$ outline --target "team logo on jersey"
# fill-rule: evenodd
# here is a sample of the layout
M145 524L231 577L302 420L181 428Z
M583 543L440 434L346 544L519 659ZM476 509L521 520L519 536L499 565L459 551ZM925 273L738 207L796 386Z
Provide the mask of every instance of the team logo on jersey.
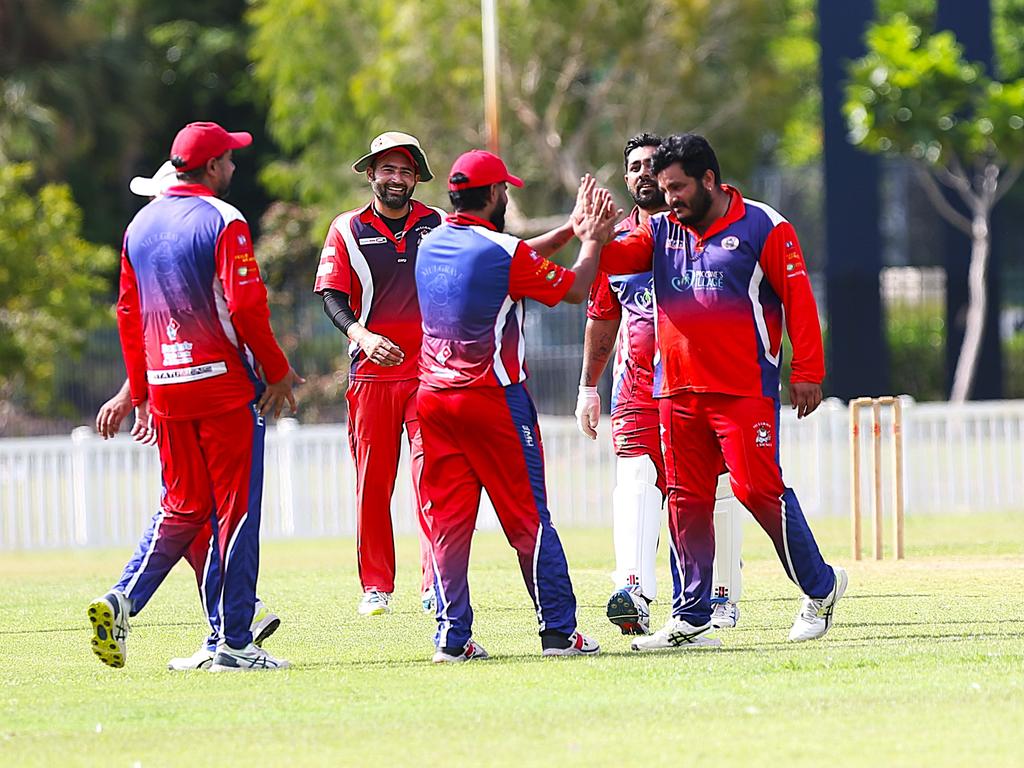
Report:
M429 302L435 307L444 307L448 305L456 293L459 274L454 268L445 266L439 266L428 269L424 275Z
M167 337L172 342L176 340L180 325L174 318L171 318L165 329Z
M545 281L552 282L557 278L557 272L555 269L551 269L544 277Z
M643 310L647 310L653 305L653 292L651 286L646 286L642 289L637 291L634 295L634 301L637 307Z
M416 240L417 246L427 234L433 230L433 227L425 225L422 225L415 228L413 232L418 236Z
M772 426L766 422L759 422L754 425L755 439L755 446L772 448Z
M671 283L674 290L681 292L689 290L718 291L724 288L725 272L717 270L687 270L672 278Z
M248 273L248 268L244 266L237 268L237 274L241 277L245 277Z
M740 241L738 237L734 236L728 236L723 239L721 243L722 247L726 250L732 251L737 249L740 245Z
M245 247L247 244L247 239L245 235L237 235L237 242L240 247Z

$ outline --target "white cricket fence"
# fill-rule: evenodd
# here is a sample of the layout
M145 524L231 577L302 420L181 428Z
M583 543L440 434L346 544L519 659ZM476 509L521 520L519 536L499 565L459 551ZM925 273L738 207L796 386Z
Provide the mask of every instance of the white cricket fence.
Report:
M160 498L159 462L156 448L139 446L124 435L104 442L87 427L77 428L70 437L0 439L0 550L133 545L156 509ZM905 510L910 515L1024 510L1024 401L998 401L954 406L946 403L916 404L906 399L903 418ZM265 538L355 535L354 472L343 425L304 426L283 418L267 437L262 531ZM787 485L795 489L807 516L850 514L850 427L848 410L842 402L828 400L810 417L797 422L791 409L783 410L780 441L781 460ZM554 520L560 527L609 526L615 470L607 416L603 416L597 443L580 436L571 417L543 416L540 423L545 448L548 497ZM407 461L404 455L392 507L397 532L411 533L417 529ZM872 460L870 409L865 410L860 440L862 444L862 497L870 503ZM882 414L882 466L886 500L890 495L891 413ZM485 497L477 526L483 530L499 527Z

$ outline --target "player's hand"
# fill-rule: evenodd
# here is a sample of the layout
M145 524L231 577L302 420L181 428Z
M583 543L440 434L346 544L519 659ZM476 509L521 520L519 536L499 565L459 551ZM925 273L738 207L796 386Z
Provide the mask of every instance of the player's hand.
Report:
M288 373L277 382L267 385L261 397L257 403L257 409L262 417L271 413L275 419L279 418L285 403L288 403L292 414L297 413L297 405L293 390L295 386L305 383L305 379L299 376L293 368L289 368Z
M144 401L135 407L135 421L130 432L132 439L143 445L155 445L157 441L157 429L153 418L148 407L148 401Z
M573 226L575 235L577 226L581 224L586 214L587 201L596 186L596 180L587 172L581 179L574 208L570 215L570 220Z
M381 335L369 332L357 342L369 360L381 366L388 367L399 365L404 361L404 353L400 347L389 339Z
M95 425L97 433L105 439L113 438L119 431L122 423L132 409L130 393L123 388L119 392L103 404L97 413Z
M601 406L600 396L596 387L580 385L575 415L578 428L583 434L593 440L597 439L596 429L599 423Z
M580 221L574 224L574 232L581 241L593 241L603 243L610 239L616 220L623 212L616 207L610 192L606 189L590 185L589 192L583 202L583 216ZM585 186L581 184L581 192Z
M810 415L818 407L822 400L822 390L819 384L804 382L791 382L789 389L790 402L793 408L797 410L797 419Z

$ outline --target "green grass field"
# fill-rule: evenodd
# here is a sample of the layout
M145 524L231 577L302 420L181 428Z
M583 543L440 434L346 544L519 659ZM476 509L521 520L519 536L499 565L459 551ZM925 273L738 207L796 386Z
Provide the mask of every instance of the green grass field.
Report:
M361 620L354 614L358 593L351 539L266 543L260 593L285 622L267 648L293 661L293 671L243 675L168 672L166 658L193 652L205 633L190 571L180 565L133 626L126 669L107 669L92 656L84 608L117 574L129 550L11 554L0 557L0 766L125 766L558 765L703 764L797 766L905 766L1020 765L1024 713L1024 515L908 519L908 560L851 563L844 520L819 521L815 526L827 558L850 569L851 582L828 637L798 646L785 641L799 599L760 532L748 525L745 546L745 589L740 627L720 633L725 648L637 655L603 616L612 554L608 530L563 531L584 629L600 639L602 656L584 659L541 659L533 614L510 550L498 534L477 534L471 573L476 611L475 637L491 652L492 660L454 667L430 665L432 622L418 611L415 540L399 542L400 580L393 616ZM656 624L667 618L665 593L654 607Z

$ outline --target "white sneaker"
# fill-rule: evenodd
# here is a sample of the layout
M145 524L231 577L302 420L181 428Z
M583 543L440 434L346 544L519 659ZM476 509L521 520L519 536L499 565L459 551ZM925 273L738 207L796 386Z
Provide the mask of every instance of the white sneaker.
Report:
M392 594L374 589L364 592L358 607L358 614L364 616L370 616L390 614L392 611L390 604Z
M729 601L721 603L714 603L711 615L711 626L716 629L733 628L737 625L740 614L738 604L734 602Z
M835 605L844 594L848 585L848 576L846 570L840 567L832 566L835 577L835 584L833 590L825 598L812 598L805 596L800 610L792 626L789 636L789 641L800 642L816 639L824 635L831 628L833 611Z
M608 620L619 627L623 635L646 635L650 633L650 619L649 602L637 588L626 587L618 590L612 594L607 604L606 613Z
M680 648L681 649L699 647L721 647L721 640L703 636L714 629L709 621L706 625L696 626L680 619L670 618L662 628L648 637L634 641L631 645L631 649L635 651L648 651Z
M168 669L174 671L185 671L207 669L211 667L216 654L214 649L210 648L205 644L189 657L172 658L168 663Z
M424 613L433 617L436 613L436 596L433 588L429 588L424 590L421 596L421 606Z
M259 646L279 628L281 622L279 617L271 612L261 600L257 600L255 606L254 614L251 626L251 630L254 644Z
M597 655L600 651L600 646L596 641L584 635L578 631L574 631L568 638L568 643L567 647L553 647L543 648L542 653L544 657L585 655Z
M252 643L241 649L235 649L225 644L219 645L210 668L211 672L261 671L266 670L287 669L291 666L288 661L271 656L268 652Z
M457 654L450 654L441 649L436 651L432 659L433 663L459 663L477 660L484 660L489 658L489 655L483 647L477 644L471 639L467 643L463 651Z
M92 625L93 635L91 642L92 651L103 663L111 667L120 668L124 666L126 661L126 639L130 629L128 618L130 610L130 602L121 592L113 591L91 602L87 610L88 617Z

